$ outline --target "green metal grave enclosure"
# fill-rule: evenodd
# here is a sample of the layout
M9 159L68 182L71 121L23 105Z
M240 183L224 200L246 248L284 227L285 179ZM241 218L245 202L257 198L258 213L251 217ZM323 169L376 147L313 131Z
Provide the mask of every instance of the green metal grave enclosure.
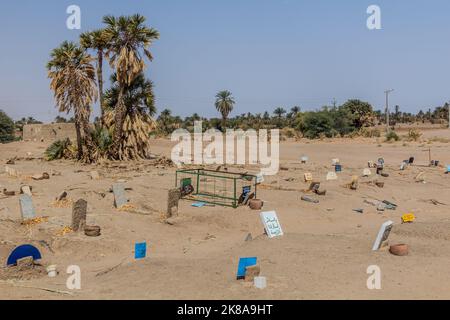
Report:
M183 199L236 208L240 205L246 193L250 194L253 193L256 199L257 185L257 176L245 173L235 173L202 169L186 169L176 171L176 187L181 189L186 188L192 191L187 195L182 196Z

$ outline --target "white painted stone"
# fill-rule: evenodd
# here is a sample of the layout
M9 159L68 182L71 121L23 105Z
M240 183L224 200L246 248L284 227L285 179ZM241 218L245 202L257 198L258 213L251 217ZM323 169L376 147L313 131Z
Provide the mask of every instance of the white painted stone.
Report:
M267 212L262 212L260 215L263 224L265 228L267 234L269 238L275 238L273 237L283 236L283 232L279 221L277 215L275 211L271 211Z
M380 249L383 242L387 241L393 226L393 221L386 221L381 227L378 234L372 249L373 251L377 251Z

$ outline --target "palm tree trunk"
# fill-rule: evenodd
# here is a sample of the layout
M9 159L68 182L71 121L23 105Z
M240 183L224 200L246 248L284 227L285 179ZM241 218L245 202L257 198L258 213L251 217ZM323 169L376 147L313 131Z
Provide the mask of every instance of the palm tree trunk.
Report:
M82 125L82 126L84 133L84 139L87 150L84 160L89 163L93 162L93 158L92 156L94 152L94 144L92 138L91 132L91 128L89 125L89 115L87 115L87 116L83 118Z
M101 122L103 125L104 117L104 112L105 114L104 105L103 84L103 50L99 50L98 53L97 72L98 84L100 101L101 117Z
M119 93L117 105L115 109L115 123L111 155L113 159L119 160L119 151L122 140L123 129L123 125L126 114L126 106L123 101L123 86L122 84Z
M223 115L222 118L222 132L226 132L226 122L227 120L226 116Z
M81 132L80 117L76 112L75 115L75 124L77 140L77 159L80 160L81 160L83 155L82 142Z

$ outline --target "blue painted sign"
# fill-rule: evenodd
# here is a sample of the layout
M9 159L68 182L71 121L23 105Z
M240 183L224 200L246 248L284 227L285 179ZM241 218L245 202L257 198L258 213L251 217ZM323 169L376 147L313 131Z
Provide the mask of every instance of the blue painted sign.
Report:
M31 245L22 245L20 246L19 246L13 250L8 258L7 262L7 266L15 265L17 264L17 260L28 257L33 257L33 260L37 260L41 259L41 254L37 248Z
M243 258L240 258L239 261L237 273L237 278L238 280L243 279L245 278L246 268L248 267L257 265L257 257L247 257Z
M136 243L135 246L135 259L144 259L146 256L147 247L146 243Z

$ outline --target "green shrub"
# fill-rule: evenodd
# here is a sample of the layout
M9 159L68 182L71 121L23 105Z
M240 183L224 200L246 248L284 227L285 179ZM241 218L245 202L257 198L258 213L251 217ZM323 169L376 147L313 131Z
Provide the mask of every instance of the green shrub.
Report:
M322 137L332 137L333 121L329 114L329 113L321 111L322 112L312 112L306 113L301 124L300 130L303 132L304 137L311 139L316 139Z
M1 110L0 111L0 143L10 142L15 140L14 131L15 125L14 127L14 122L6 113Z
M111 146L113 141L112 136L112 134L106 128L102 128L100 125L96 125L94 130L92 132L92 138L94 143L100 152L101 153L106 153L109 149Z
M68 138L65 140L60 140L56 141L49 146L44 153L47 160L50 161L61 159L65 157L70 151L71 142Z
M393 140L395 141L399 141L400 139L400 138L395 131L389 131L386 135L386 141L390 141L389 142Z

